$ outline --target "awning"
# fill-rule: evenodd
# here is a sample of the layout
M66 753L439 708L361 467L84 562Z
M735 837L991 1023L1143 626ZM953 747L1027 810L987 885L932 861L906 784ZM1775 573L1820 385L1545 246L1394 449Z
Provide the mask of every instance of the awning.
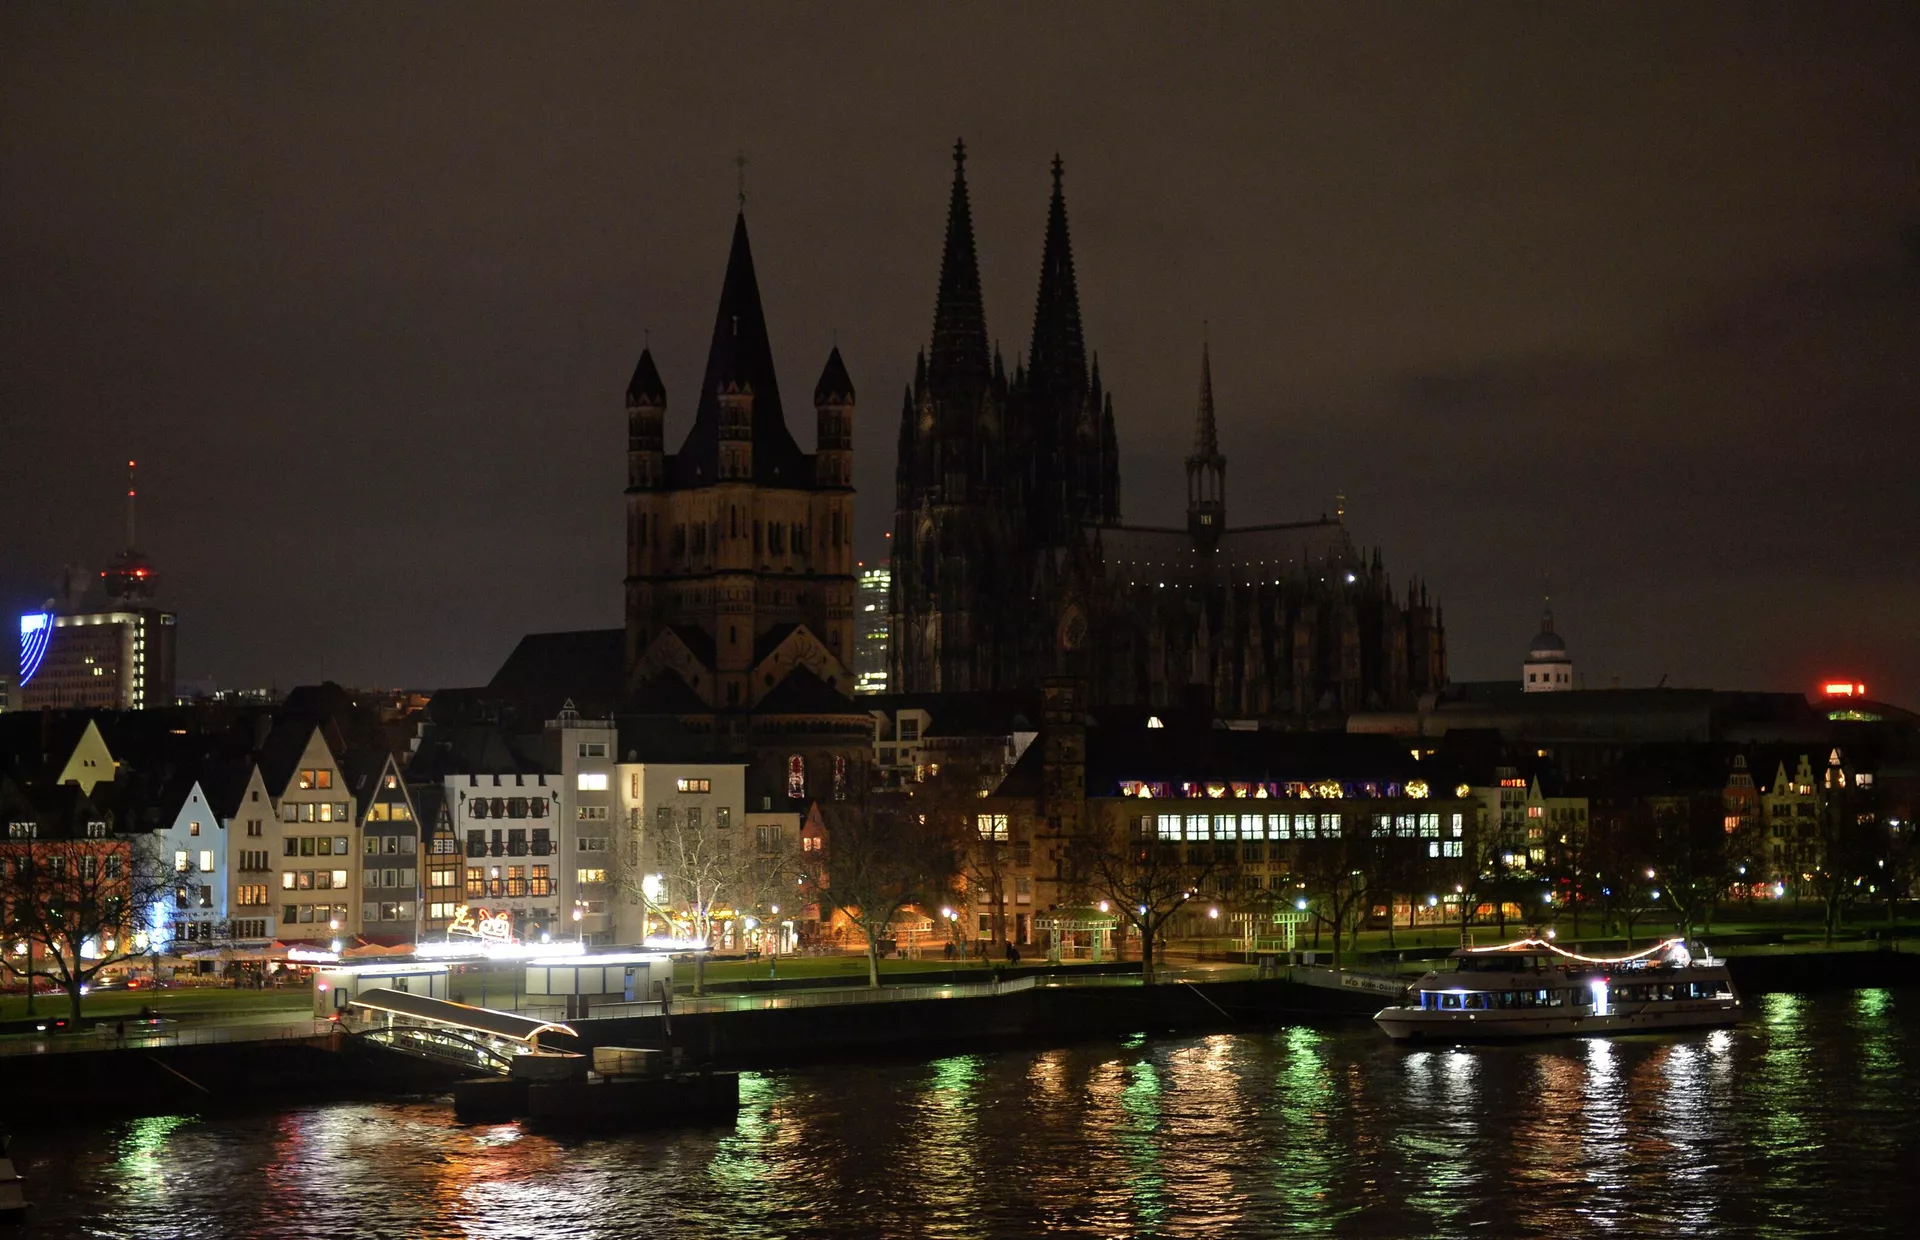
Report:
M391 1013L438 1025L483 1033L530 1044L543 1032L557 1032L572 1035L576 1032L566 1025L385 988L377 988L362 992L348 1001L350 1006Z

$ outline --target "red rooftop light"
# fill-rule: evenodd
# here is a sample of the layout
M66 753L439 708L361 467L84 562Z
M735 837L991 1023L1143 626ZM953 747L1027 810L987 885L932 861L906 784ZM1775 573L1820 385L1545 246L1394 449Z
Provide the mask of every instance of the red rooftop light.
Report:
M1822 685L1824 694L1831 697L1865 697L1867 690L1863 683L1851 682L1827 682Z

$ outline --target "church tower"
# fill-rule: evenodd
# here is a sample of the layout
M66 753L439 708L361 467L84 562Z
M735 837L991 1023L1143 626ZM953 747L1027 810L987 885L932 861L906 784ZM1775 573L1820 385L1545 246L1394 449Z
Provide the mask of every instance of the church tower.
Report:
M1196 420L1196 435L1193 453L1186 459L1188 487L1188 525L1196 546L1209 554L1217 548L1225 526L1225 457L1219 452L1210 371L1209 346L1203 342L1202 366Z
M737 218L693 423L677 454L663 452L667 396L650 351L643 351L627 393L628 430L626 637L629 692L670 706L747 712L801 667L839 693L850 693L854 636L851 458L855 391L836 347L815 389L817 452L802 453L785 420L743 212Z
M1022 570L1009 541L1006 426L1008 395L1004 368L989 351L965 169L965 143L955 142L953 178L930 347L919 356L901 411L892 560L890 682L906 692L953 692L995 687L999 662L995 655L1008 633L1004 617L1008 578Z

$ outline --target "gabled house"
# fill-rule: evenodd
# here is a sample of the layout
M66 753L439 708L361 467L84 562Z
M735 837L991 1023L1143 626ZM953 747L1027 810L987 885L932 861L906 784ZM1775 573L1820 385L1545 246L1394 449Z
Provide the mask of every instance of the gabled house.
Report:
M285 720L273 728L261 748L258 765L275 823L268 845L274 860L274 894L278 911L275 932L280 941L326 943L336 939L345 941L359 933L360 843L355 804L340 763L321 725Z
M419 939L421 833L415 805L393 755L384 749L368 748L349 752L342 760L362 828L359 934L370 942L388 946L412 943Z

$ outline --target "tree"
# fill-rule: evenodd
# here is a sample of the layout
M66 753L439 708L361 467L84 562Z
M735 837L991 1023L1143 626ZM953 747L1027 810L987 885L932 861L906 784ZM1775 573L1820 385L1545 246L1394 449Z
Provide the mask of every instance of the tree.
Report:
M1637 801L1627 805L1596 809L1591 817L1587 857L1602 916L1602 934L1610 934L1617 922L1622 925L1629 948L1633 943L1633 930L1638 919L1659 905L1653 834L1654 821L1650 806Z
M1159 838L1155 816L1108 815L1090 817L1080 838L1073 842L1071 862L1081 883L1099 895L1119 914L1121 926L1132 925L1140 936L1143 983L1153 984L1156 974L1156 948L1167 925L1187 904L1205 892L1230 893L1236 883L1238 844L1215 842L1186 842Z
M1852 775L1838 762L1831 759L1825 773L1818 814L1818 855L1812 868L1814 888L1822 903L1824 942L1829 947L1850 903L1873 865L1868 855L1872 851L1871 826L1876 816L1865 808L1865 799L1856 797Z
M189 876L166 868L150 849L132 846L128 838L107 836L105 822L89 822L100 834L81 838L8 841L0 855L0 930L4 931L6 951L0 951L8 973L26 980L30 994L34 978L48 978L68 994L71 1017L78 1021L83 988L103 970L124 963L148 950L150 930L163 901L173 901L175 884Z
M944 830L906 800L863 794L858 801L834 806L828 816L824 847L815 853L810 879L814 896L823 911L839 910L857 925L865 937L870 986L879 987L880 945L899 914L910 906L936 903L950 888L958 865L952 830Z
M1673 910L1675 930L1689 938L1696 927L1709 925L1714 907L1727 889L1731 877L1725 807L1719 792L1696 792L1660 799L1651 807L1652 823L1651 869L1663 904Z
M924 816L934 833L946 837L944 849L952 854L961 888L957 899L968 910L977 905L976 895L985 894L989 934L994 950L1008 943L1008 885L1014 871L1013 840L1019 817L1005 812L1005 807L989 808L980 796L981 780L976 774L950 763L943 770L925 780L908 784L900 794L911 801L914 812Z
M721 922L744 909L763 909L790 891L799 872L797 842L773 835L779 828L757 827L754 839L734 838L745 830L696 810L661 807L643 849L630 850L630 855L646 855L651 866L628 866L619 879L620 893L667 919L690 924L693 942L711 949ZM695 994L704 993L704 951L695 960Z

